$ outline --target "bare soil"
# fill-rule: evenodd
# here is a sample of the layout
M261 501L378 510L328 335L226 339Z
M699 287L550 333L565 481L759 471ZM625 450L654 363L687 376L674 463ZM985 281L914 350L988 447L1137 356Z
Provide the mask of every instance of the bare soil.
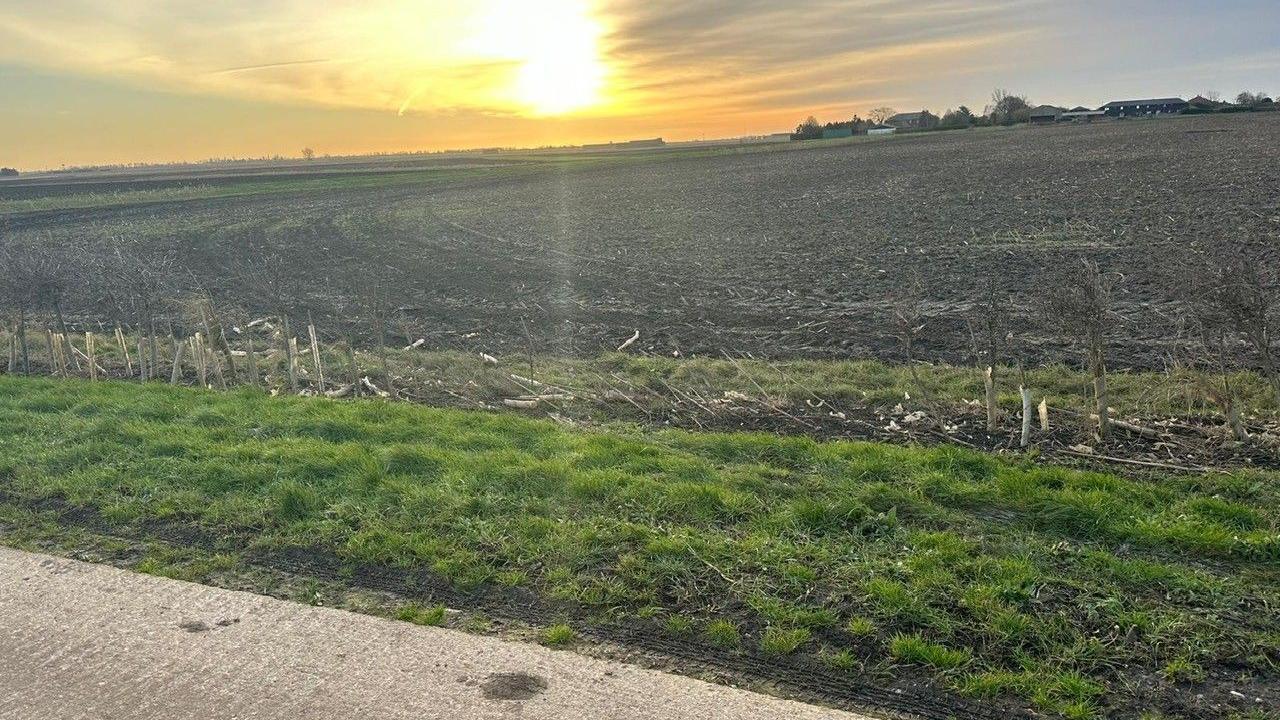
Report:
M501 352L534 344L540 352L588 355L616 347L638 328L642 336L635 349L664 354L748 353L773 357L901 357L891 316L908 299L919 304L927 322L917 350L920 358L958 362L969 356L974 308L990 283L1016 293L1013 326L1027 343L1027 360L1076 359L1051 321L1032 312L1033 301L1062 265L1088 255L1124 277L1116 307L1125 324L1112 338L1113 367L1159 367L1177 346L1179 316L1153 284L1163 255L1197 242L1228 239L1276 248L1280 227L1280 114L1117 122L1089 126L943 132L848 144L816 142L779 151L707 152L678 151L565 161L530 156L503 168L414 183L0 215L0 242L99 243L112 236L142 237L180 259L173 292L203 289L247 316L276 309L256 269L269 256L286 264L293 283L285 292L291 312L311 312L333 333L345 324L367 329L359 301L373 282L390 288L395 332L401 339L427 338L430 346ZM39 192L104 192L183 182L170 175L154 180L136 177ZM87 291L68 303L85 321L111 314L111 306ZM32 196L37 187L0 184L0 200Z

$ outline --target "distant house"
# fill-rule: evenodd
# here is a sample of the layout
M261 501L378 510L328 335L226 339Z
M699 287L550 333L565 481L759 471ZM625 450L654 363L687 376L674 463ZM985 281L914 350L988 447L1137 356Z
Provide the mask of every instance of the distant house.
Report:
M890 125L876 125L869 128L867 132L868 135L891 135L896 133L897 128Z
M1029 122L1034 125L1056 123L1064 112L1063 108L1051 105L1041 105L1031 110L1029 116Z
M825 139L852 137L853 133L853 128L845 126L847 127L838 127L824 128L822 132L822 138Z
M1197 95L1187 102L1191 107L1204 108L1214 107L1217 103L1201 95Z
M1102 110L1093 110L1082 106L1078 106L1069 110L1063 112L1057 119L1061 122L1090 123L1105 118L1107 114Z
M1121 118L1173 114L1177 114L1187 110L1189 106L1188 102L1180 98L1160 98L1156 99L1112 101L1100 108L1107 116Z
M886 120L885 124L901 130L925 129L937 126L939 118L926 110L908 113L899 113Z

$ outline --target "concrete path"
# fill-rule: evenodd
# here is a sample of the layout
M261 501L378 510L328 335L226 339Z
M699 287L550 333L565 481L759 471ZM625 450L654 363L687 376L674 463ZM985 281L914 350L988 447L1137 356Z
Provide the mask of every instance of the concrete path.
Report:
M858 716L538 646L382 619L334 609L311 607L261 596L137 574L115 568L0 548L0 718L159 720L255 718L361 720L404 719L637 720L719 719L860 720Z

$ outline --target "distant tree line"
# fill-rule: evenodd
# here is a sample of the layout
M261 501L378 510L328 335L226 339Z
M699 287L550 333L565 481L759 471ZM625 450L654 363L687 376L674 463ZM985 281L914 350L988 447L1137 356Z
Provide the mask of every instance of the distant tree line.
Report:
M19 174L18 170L8 167L0 168L0 177L11 177L18 176Z
M919 125L898 129L914 131L950 130L989 126L1008 126L1029 123L1033 105L1026 95L1018 94L1003 88L993 90L990 102L979 115L966 106L946 110L940 119L923 109L925 117ZM826 129L850 128L854 134L864 134L873 127L887 123L899 113L891 107L878 107L869 112L866 120L855 115L852 120L822 123L811 115L798 126L792 136L794 140L820 139ZM1270 95L1264 92L1244 91L1237 95L1234 103L1222 101L1218 92L1208 91L1202 95L1208 102L1193 104L1183 113L1190 114L1272 111L1280 107Z
M805 121L799 124L792 135L793 139L798 140L818 139L823 137L825 131L831 130L848 129L855 135L864 134L876 124L870 120L865 120L856 115L852 119L825 123L821 123L813 116L808 117Z
M1204 114L1273 111L1277 109L1277 105L1271 96L1264 92L1243 91L1236 96L1234 103L1222 101L1218 92L1214 91L1207 91L1199 96L1200 102L1193 102L1185 112L1187 114Z

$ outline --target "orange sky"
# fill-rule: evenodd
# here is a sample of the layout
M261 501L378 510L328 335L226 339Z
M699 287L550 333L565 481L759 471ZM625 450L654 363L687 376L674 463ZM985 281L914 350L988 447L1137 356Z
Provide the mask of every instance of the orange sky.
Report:
M836 120L880 106L940 111L964 103L979 111L995 85L1027 93L1033 101L1094 105L1121 95L1189 95L1207 89L1279 91L1280 47L1272 30L1280 25L1280 4L1255 0L1228 0L1208 9L1188 0L1134 0L1118 10L1102 0L1065 3L1040 0L798 0L786 3L760 0L546 0L539 2L408 0L313 2L302 0L47 0L0 5L0 90L8 108L0 116L0 164L29 169L68 165L298 154L304 145L331 154L504 145L532 146L662 136L672 140L787 131L808 114Z

